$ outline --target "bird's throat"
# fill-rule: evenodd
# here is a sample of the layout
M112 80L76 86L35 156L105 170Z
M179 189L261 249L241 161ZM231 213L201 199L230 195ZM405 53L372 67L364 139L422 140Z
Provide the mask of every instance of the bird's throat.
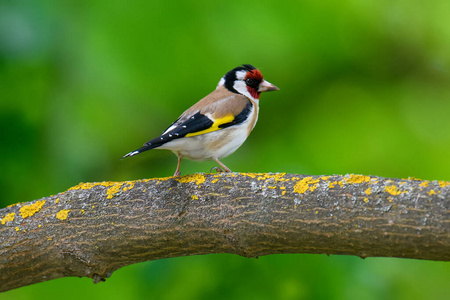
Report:
M247 86L247 89L249 93L254 99L259 100L260 96L260 92L259 92L255 89L253 87Z

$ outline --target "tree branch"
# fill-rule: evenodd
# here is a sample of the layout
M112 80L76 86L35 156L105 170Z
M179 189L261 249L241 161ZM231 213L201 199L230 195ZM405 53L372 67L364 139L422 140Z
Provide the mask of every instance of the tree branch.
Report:
M450 182L395 179L357 175L335 176L307 176L292 174L195 174L177 178L172 177L122 182L84 183L57 195L26 203L20 203L0 210L0 292L52 279L69 276L90 277L96 282L104 280L119 268L134 263L171 257L215 253L232 253L247 257L284 253L312 253L356 255L363 258L371 256L396 257L450 261Z

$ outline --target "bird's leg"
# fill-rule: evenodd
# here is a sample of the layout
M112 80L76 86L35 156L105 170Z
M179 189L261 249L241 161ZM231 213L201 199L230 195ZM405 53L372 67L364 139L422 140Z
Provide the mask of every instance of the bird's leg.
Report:
M181 175L180 170L180 168L181 160L183 156L180 154L176 155L178 156L178 161L176 170L173 176L175 177L179 177Z
M228 172L228 173L232 171L216 158L212 159L217 162L222 168L221 171L224 172Z

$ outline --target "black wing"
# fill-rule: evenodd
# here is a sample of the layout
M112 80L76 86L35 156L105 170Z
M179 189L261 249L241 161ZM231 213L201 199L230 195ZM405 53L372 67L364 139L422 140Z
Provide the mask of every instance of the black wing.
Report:
M188 135L192 136L214 131L243 123L247 118L251 111L252 107L250 100L243 110L236 116L229 116L213 121L207 116L198 112L182 122L178 119L168 128L164 131L162 135L147 142L140 148L125 155L123 158L136 155L145 151L159 147L166 143L176 139L184 137Z
M122 157L123 158L136 155L145 151L159 147L166 143L175 139L183 137L190 133L202 131L207 129L211 127L214 123L211 119L204 115L199 112L196 113L182 123L179 123L179 119L172 124L162 135L149 141L145 143L143 147L129 153Z

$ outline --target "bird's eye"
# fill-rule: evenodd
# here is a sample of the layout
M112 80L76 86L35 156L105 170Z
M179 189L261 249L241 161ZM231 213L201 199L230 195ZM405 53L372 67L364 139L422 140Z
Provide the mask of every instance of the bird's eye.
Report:
M251 78L247 78L246 81L245 81L248 86L253 86L257 84L256 80L255 80Z

